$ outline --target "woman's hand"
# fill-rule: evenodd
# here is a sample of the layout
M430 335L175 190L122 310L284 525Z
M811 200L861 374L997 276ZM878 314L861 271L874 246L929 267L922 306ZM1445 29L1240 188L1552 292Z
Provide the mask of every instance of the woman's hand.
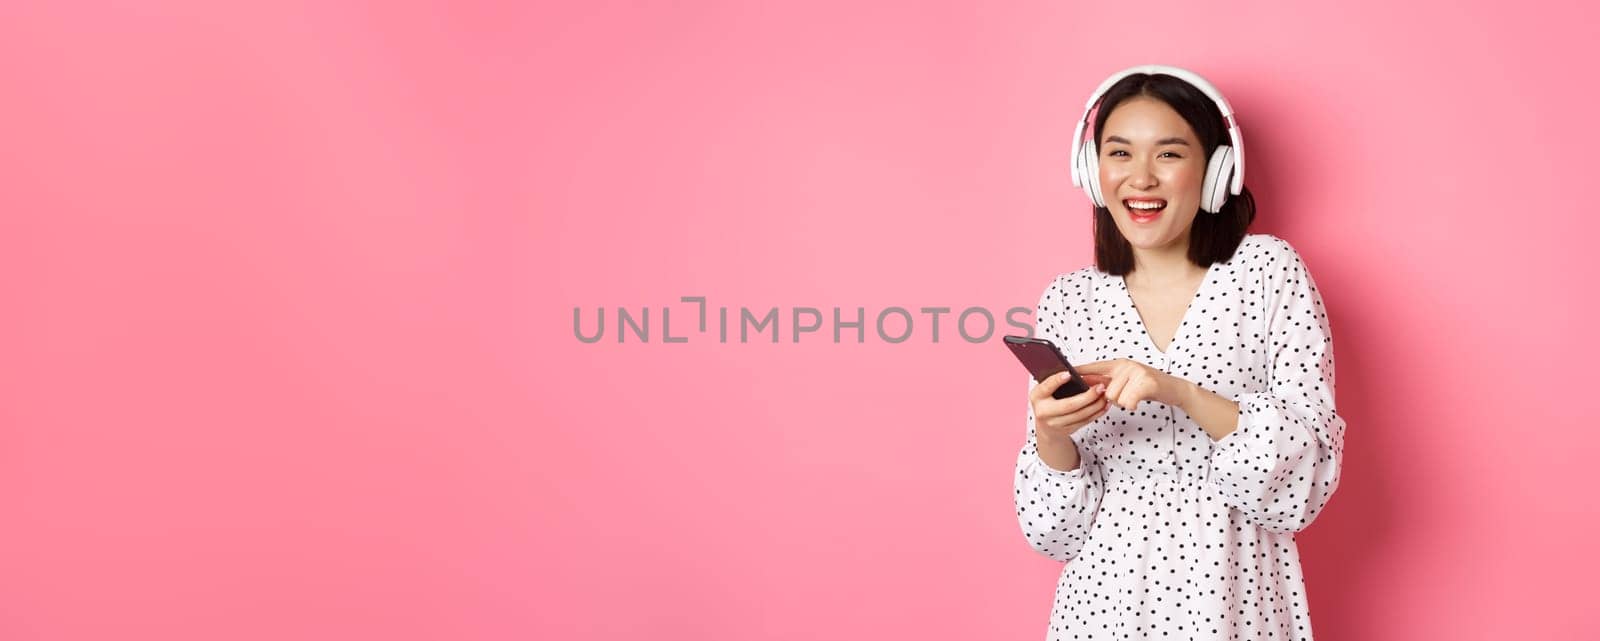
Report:
M1186 381L1131 359L1104 360L1077 367L1077 371L1086 378L1092 375L1101 377L1109 381L1105 389L1105 396L1108 402L1130 411L1134 410L1140 401L1150 400L1181 408L1186 396Z
M1053 393L1070 379L1070 373L1062 372L1034 385L1029 394L1034 415L1036 439L1041 443L1060 442L1105 413L1108 407L1104 397L1106 377L1085 375L1080 368L1080 373L1091 387L1088 391L1061 399L1052 398Z

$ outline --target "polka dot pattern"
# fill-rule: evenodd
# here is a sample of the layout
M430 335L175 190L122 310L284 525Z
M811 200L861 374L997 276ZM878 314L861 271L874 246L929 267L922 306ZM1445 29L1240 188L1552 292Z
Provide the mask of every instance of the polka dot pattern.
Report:
M1116 407L1072 435L1082 458L1077 470L1053 470L1038 457L1030 404L1027 414L1027 438L1016 462L1014 499L1019 523L1031 548L1052 559L1067 562L1058 582L1046 639L1312 639L1303 575L1294 536L1317 517L1339 484L1345 423L1335 410L1332 336L1322 299L1302 259L1285 239L1250 233L1230 260L1211 264L1165 353L1158 350L1146 331L1123 279L1089 267L1057 277L1038 301L1036 335L1054 342L1075 364L1120 358L1135 359L1239 403L1240 417L1236 430L1216 442L1181 409L1148 400L1131 411Z

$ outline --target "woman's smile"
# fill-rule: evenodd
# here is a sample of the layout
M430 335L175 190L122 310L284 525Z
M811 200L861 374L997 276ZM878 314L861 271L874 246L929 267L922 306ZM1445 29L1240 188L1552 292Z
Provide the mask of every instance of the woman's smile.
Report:
M1167 201L1160 199L1126 199L1121 202L1127 210L1132 221L1141 224L1148 224L1157 220L1166 207Z

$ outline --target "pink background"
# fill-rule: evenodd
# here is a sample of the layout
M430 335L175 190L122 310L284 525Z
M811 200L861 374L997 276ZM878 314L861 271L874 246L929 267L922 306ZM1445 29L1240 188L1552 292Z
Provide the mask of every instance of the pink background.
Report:
M706 296L713 307L1029 307L1052 276L1090 263L1089 214L1067 177L1067 145L1086 94L1110 71L1147 61L1184 65L1215 80L1241 114L1263 232L1288 238L1308 261L1331 310L1349 449L1343 487L1302 542L1319 639L1594 639L1597 520L1592 328L1600 129L1594 115L1595 10L1582 3L1194 3L521 3L73 3L15 2L0 8L0 208L0 361L0 636L9 639L1042 639L1059 565L1028 549L1013 518L1011 472L1024 432L1024 376L996 339L977 345L919 327L911 341L833 344L824 332L797 343L719 343L695 332L680 296ZM673 307L676 344L576 340L572 309Z

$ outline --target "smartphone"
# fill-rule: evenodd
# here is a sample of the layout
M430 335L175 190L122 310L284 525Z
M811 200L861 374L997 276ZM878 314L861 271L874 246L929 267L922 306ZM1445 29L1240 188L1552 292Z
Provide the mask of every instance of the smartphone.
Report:
M1089 387L1056 346L1048 340L1007 335L1003 340L1007 346L1028 371L1036 382L1041 382L1063 371L1071 372L1071 378L1054 391L1053 398L1061 399L1087 392Z

